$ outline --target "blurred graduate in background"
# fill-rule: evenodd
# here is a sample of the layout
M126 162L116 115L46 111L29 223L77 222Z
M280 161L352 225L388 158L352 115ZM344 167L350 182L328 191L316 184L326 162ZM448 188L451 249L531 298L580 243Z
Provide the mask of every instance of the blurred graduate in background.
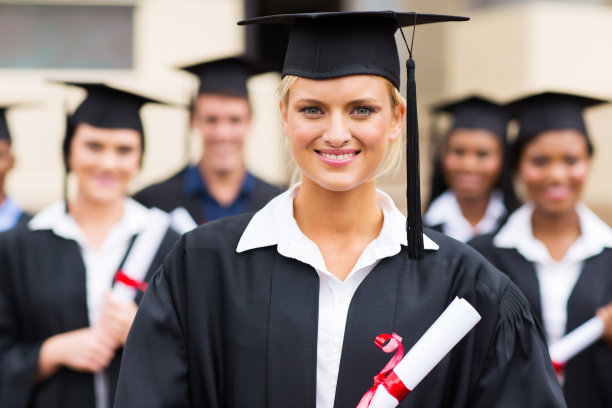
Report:
M565 369L564 392L569 407L603 408L612 406L612 299L612 229L582 203L582 192L588 177L594 150L583 117L583 109L606 102L602 100L577 95L548 92L522 98L514 103L520 128L515 145L515 172L528 193L528 202L515 211L498 233L475 238L470 243L502 271L509 275L524 293L544 327L548 343L553 344L566 334L597 314L604 319L606 330L603 338L569 361Z
M435 155L429 206L424 216L424 224L464 243L475 236L494 232L501 226L508 214L516 208L517 200L513 189L508 156L509 152L506 135L506 131L510 110L491 101L478 96L472 96L467 98L440 106L435 109L436 113L444 112L452 115L454 121L445 138L431 138L440 142L433 148Z
M87 96L74 113L68 116L63 152L66 174L73 173L78 189L74 194L45 208L30 220L26 228L16 228L0 235L0 407L80 408L85 407L108 408L113 406L114 397L123 345L135 314L140 295L132 300L121 301L108 293L116 280L129 281L120 270L133 253L135 241L145 233L153 221L152 211L126 196L128 185L140 168L144 149L144 135L139 113L141 106L153 100L101 84L67 83L86 89ZM172 229L162 226L159 246L148 248L152 262L144 267L148 272L143 281L148 280L178 236ZM145 283L133 281L133 286L144 290Z
M250 173L245 167L244 156L245 142L250 129L252 112L248 97L247 82L249 77L269 71L263 64L249 57L243 55L195 64L181 68L197 76L199 80L199 88L190 108L190 124L202 137L203 153L199 162L194 166L188 166L166 180L148 187L133 195L136 200L149 207L157 207L169 212L179 207L184 207L195 221L199 224L232 215L259 210L272 198L283 191L280 187L269 184Z
M0 107L0 232L10 229L19 224L24 224L29 220L30 216L22 210L18 204L8 196L5 187L7 176L10 171L14 166L15 160L12 150L12 142L11 135L9 130L6 116L7 110L11 108L11 105Z

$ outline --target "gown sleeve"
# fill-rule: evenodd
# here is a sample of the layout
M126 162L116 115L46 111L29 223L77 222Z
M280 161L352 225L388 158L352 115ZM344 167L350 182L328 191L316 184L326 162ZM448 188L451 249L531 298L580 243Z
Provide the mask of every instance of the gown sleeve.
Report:
M477 382L470 407L478 408L495 407L501 408L508 407L566 407L562 392L553 368L541 327L534 318L527 301L515 284L511 281L501 297L499 317L493 338L487 352L483 367Z
M36 373L38 368L38 358L42 342L25 343L20 339L20 335L23 331L17 300L15 297L17 281L17 272L13 261L10 257L20 254L11 245L16 239L14 230L0 234L0 407L23 407L27 406L34 390Z
M176 299L168 279L169 270L176 269L164 264L158 270L150 283L143 297L125 345L115 401L115 407L172 407L179 408L191 406L188 390L188 363L183 331L178 316ZM177 263L171 255L170 263Z

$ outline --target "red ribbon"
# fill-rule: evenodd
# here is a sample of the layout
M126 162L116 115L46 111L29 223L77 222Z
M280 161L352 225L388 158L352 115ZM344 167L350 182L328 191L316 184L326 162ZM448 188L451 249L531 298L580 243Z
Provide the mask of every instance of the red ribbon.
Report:
M565 363L561 363L554 361L552 361L553 365L555 371L558 375L563 373L564 370L566 365Z
M382 334L376 337L375 341L375 345L386 353L390 353L395 351L395 355L391 359L379 373L374 378L374 385L366 392L357 406L357 408L364 408L368 407L380 384L395 398L400 402L410 391L397 376L392 370L394 369L401 360L404 352L401 337L395 333L390 334Z
M115 282L120 282L130 287L134 288L143 292L147 289L148 284L144 281L138 280L132 278L127 275L121 269L116 272L115 278Z

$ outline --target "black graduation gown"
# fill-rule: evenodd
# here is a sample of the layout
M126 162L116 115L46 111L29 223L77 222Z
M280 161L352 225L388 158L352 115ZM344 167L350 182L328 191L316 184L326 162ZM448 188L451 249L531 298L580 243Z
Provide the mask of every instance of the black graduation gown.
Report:
M566 366L563 390L568 406L572 408L597 408L612 407L612 350L603 341L598 341L568 362ZM600 254L585 260L581 273L568 299L566 334L594 316L598 308L612 301L612 249L607 248ZM493 234L475 238L470 243L498 268L507 273L523 292L530 303L538 319L542 322L542 312L539 285L534 265L514 249L498 248L493 245Z
M203 210L201 201L199 197L187 195L184 190L185 181L184 180L187 168L183 168L181 171L164 181L152 185L136 193L133 197L135 200L148 207L156 207L164 211L169 212L178 207L184 207L195 221L199 224L207 221L207 217ZM284 191L283 188L269 184L254 176L255 178L255 186L252 193L248 199L246 212L253 212L257 211L266 205L270 200Z
M319 277L312 266L278 255L275 245L236 254L237 243L252 215L245 214L208 223L186 234L177 243L156 274L144 296L126 344L116 398L116 408L133 407L315 407ZM541 332L523 295L509 280L470 248L433 231L428 233L440 246L439 251L428 251L422 261L408 260L405 246L397 256L382 260L363 281L353 297L348 314L334 407L355 407L390 357L375 347L374 340L378 334L395 332L403 337L406 350L414 344L456 296L464 297L484 317L466 337L402 403L400 407L565 407Z
M86 298L85 268L77 242L56 236L49 230L30 230L25 227L11 230L0 235L0 407L82 408L95 406L92 374L78 372L64 368L43 383L35 385L34 381L38 363L38 356L42 342L53 335L89 326ZM145 279L149 279L179 235L172 230L168 230ZM107 369L109 384L109 407L112 407L122 352L118 350L115 358ZM135 301L140 302L140 295Z

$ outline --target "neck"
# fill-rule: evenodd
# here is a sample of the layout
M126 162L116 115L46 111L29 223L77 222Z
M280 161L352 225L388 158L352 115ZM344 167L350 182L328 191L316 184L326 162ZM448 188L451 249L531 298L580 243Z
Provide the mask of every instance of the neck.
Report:
M304 177L298 196L294 199L294 216L301 230L308 236L316 242L316 236L333 235L354 236L366 233L370 234L374 230L378 234L382 225L383 217L376 198L376 186L374 181L365 183L348 191L341 192L329 191Z
M474 228L485 215L490 199L490 194L485 196L474 198L461 198L457 195L457 201L463 216Z
M216 171L210 168L206 164L206 160L202 160L198 166L201 175L206 184L207 190L216 201L223 205L228 205L235 201L240 193L246 174L246 170L244 166L242 166L226 171Z
M577 232L580 233L580 226L578 214L574 208L570 210L560 213L550 213L536 207L532 215L532 226L534 235L541 234L554 236Z
M68 208L70 213L81 228L92 247L97 248L100 246L110 231L120 220L123 214L124 207L123 198L109 202L101 203L84 196L78 193L74 200L70 202Z
M551 213L537 207L533 211L531 222L533 230L533 236L542 242L547 248L552 259L558 261L562 259L571 246L581 235L579 216L574 208L561 213Z

